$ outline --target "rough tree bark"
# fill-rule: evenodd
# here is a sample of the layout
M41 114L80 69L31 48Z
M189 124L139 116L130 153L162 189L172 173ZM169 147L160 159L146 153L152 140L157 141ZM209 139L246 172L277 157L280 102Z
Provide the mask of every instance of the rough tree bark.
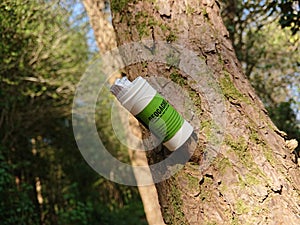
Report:
M211 0L188 0L182 1L166 0L146 1L130 0L121 1L111 0L113 23L116 32L118 45L138 41L142 39L171 42L176 43L197 53L199 57L204 58L207 66L211 71L222 91L224 96L227 115L226 132L218 154L207 169L203 171L195 168L195 163L201 161L200 157L209 135L205 129L201 129L198 135L198 146L192 161L187 163L181 171L171 178L156 185L162 212L166 224L293 224L300 224L300 200L299 196L300 178L299 168L292 160L292 155L280 133L270 120L261 102L248 82L236 57L226 29L220 16L220 10L218 2ZM148 62L147 66L143 63L132 65L126 68L127 76L132 79L139 75L144 76L155 74L181 83L188 90L192 90L201 101L196 103L201 113L200 119L203 124L210 119L209 104L201 92L191 80L189 76L169 66L162 65L158 63ZM150 153L149 160L152 164L159 158ZM177 78L173 79L176 71Z

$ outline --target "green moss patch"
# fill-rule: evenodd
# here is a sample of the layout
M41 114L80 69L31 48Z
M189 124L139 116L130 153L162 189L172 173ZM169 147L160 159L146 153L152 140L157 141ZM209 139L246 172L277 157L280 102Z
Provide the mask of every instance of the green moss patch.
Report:
M227 71L223 71L224 76L220 79L220 83L222 91L225 97L231 101L234 100L240 102L244 102L248 104L250 104L250 102L249 98L242 94L234 85L231 79L230 80L230 75Z

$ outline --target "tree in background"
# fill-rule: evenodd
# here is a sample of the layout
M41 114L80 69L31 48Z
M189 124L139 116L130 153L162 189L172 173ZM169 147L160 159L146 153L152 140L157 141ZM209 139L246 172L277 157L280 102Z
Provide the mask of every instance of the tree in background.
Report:
M300 19L299 2L289 0L285 1L250 1L222 0L222 15L238 58L242 64L246 75L255 89L257 94L264 103L270 114L271 118L278 128L286 132L289 138L295 138L299 140L300 131L299 126L299 122L296 118L300 107L298 94L300 89L299 84L299 44L300 40L299 35L299 23Z
M100 54L103 54L107 53L111 50L115 49L117 46L115 32L111 23L109 20L111 14L110 13L109 1L103 0L82 0L84 5L88 15L89 15L90 23L93 29L97 45L99 49L100 55L99 57L104 56ZM163 223L162 215L161 214L157 195L156 190L154 185L149 185L145 186L139 185L141 181L140 182L139 176L135 176L140 196L143 203L144 209L145 214L149 225L155 225ZM138 166L147 165L147 160L146 155L144 151L135 151L131 149L128 149L130 160L131 165ZM110 118L106 120L102 120L102 125L105 124L100 131L108 130L108 126L112 130L110 122L111 120ZM103 117L107 117L108 111L103 107L98 111ZM111 81L117 77L120 77L120 74L115 74L115 76L110 78ZM112 149L111 143L115 142L119 142L116 140L114 141L110 141L109 149ZM139 132L138 125L137 127L137 135ZM115 133L111 133L112 138ZM133 131L133 127L131 127L131 132ZM128 128L124 127L123 129L125 130Z
M86 19L86 15L79 13L78 5L74 8L74 1L10 0L5 0L0 3L0 125L0 220L2 225L18 224L126 224L125 218L127 213L138 215L129 220L142 225L145 219L139 197L135 189L116 185L103 179L89 168L78 151L73 135L71 124L71 105L76 85L85 69L88 60L91 56L88 48L86 34L89 28ZM113 145L117 152L120 146ZM132 201L136 204L128 205ZM104 138L110 135L105 133Z
M80 75L84 70L88 54L84 33L74 28L62 12L69 13L54 2L32 1L14 1L2 1L0 5L1 37L0 45L1 71L1 119L0 123L1 129L1 161L6 169L3 173L10 178L3 183L1 197L5 201L1 201L1 224L27 224L50 223L54 224L57 219L57 208L64 200L61 190L69 184L66 178L64 182L56 183L57 179L63 181L65 175L62 170L62 164L55 159L62 154L62 146L75 142L67 136L71 131L69 124L69 112L75 85ZM60 134L68 138L62 140ZM75 148L73 143L69 148Z
M78 1L35 1L5 0L0 3L0 141L0 224L146 224L137 189L115 184L100 177L91 170L83 160L77 149L70 124L70 107L76 84L85 69L87 60L90 56L87 46L86 33L89 29L84 12L78 9ZM261 9L265 6L243 1L242 7L249 10L235 10L235 15L243 17L255 7L256 17L251 14L241 27L244 35L241 40L241 62L247 61L249 65L244 67L251 71L250 80L257 89L260 97L274 107L270 114L279 128L286 131L292 138L298 129L295 112L291 109L292 101L282 102L277 98L282 91L295 90L296 79L289 70L298 64L291 64L297 56L298 37L296 32L299 28L292 5L292 1L282 1L279 5L271 4L268 9L279 8L283 10L275 24L260 19L269 17ZM173 188L182 187L178 179L191 178L188 182L190 188L194 188L204 202L216 199L215 193L220 193L228 203L228 212L233 212L231 219L232 224L253 212L264 215L272 213L267 204L281 195L292 210L293 198L286 200L287 182L283 181L272 185L273 178L266 181L266 187L260 185L261 175L253 163L249 161L242 161L255 172L243 174L233 181L250 193L256 193L253 199L261 198L262 202L253 211L248 199L237 198L236 203L226 188L226 180L216 181L216 172L209 172L200 178L188 168L174 180L159 185L161 201L166 203L164 208L165 222L182 224L187 202L181 201L190 190L182 195ZM249 151L254 151L256 147L261 148L270 143L260 136L266 128L257 128L252 122L247 128L249 132L234 142L229 134L226 140L226 147L237 151L238 156L252 159ZM110 118L105 112L97 114L97 122L100 134L114 156L128 162L124 149L112 138L112 134L106 125ZM150 33L147 27L157 27L149 15L143 12L134 15L139 24L133 23L133 30L136 24L141 39ZM240 169L241 165L232 164L231 157L224 154L217 159L222 163L215 164L215 168L221 168L225 175L230 175L232 168ZM204 7L201 12L189 4L183 7L190 18L213 19L211 12ZM166 32L164 37L167 41L184 40L176 35L177 29L164 24L159 24L162 31ZM230 100L229 107L235 112L233 105L240 102L241 94L234 95L234 88L224 94ZM118 8L124 11L133 7L130 2L127 7L127 1L116 1L113 5L114 12L118 14ZM186 87L190 85L175 72L171 65L170 79ZM287 27L294 26L292 39L286 30L279 29L276 25L277 21ZM272 154L262 150L264 157L273 167L276 161L272 161ZM291 180L299 178L292 165L289 169ZM272 80L268 80L268 71L271 65L280 65L272 69ZM208 62L212 62L214 51L210 53L204 51L203 55L208 56ZM290 57L284 57L284 61L278 64L278 55L284 55L288 52ZM106 102L98 104L98 112L103 112L103 107L107 107ZM275 209L273 214L283 215L288 210L283 208L282 212ZM170 16L167 11L160 16L168 22ZM185 217L191 220L196 213L189 211ZM203 207L199 214L201 217L208 212L208 208ZM218 205L212 212L212 217L218 214L218 209L223 206ZM279 87L274 91L271 84L274 79ZM155 10L165 10L160 1ZM209 129L208 123L203 121L204 131ZM106 10L109 5L99 5L105 8L105 17L109 16ZM164 189L172 193L164 198ZM229 79L223 79L223 84L230 84ZM248 108L242 101L240 108ZM275 44L270 49L266 42ZM97 12L93 23L97 25ZM235 17L233 26L239 23ZM298 185L290 189L292 194ZM259 22L266 22L261 28ZM287 51L281 46L289 46ZM240 192L233 190L234 196ZM282 144L282 140L277 138L278 143ZM245 25L246 21L254 27ZM193 202L196 198L188 196ZM258 65L251 68L251 63ZM242 16L239 12L247 12ZM99 27L98 34L103 31ZM289 73L289 77L281 76ZM249 140L246 145L243 140ZM143 63L142 68L148 67ZM286 87L293 84L291 89ZM237 87L242 89L238 82ZM200 185L196 184L201 179Z
M116 47L116 40L115 33L112 26L111 22L109 20L110 16L109 5L109 1L103 0L86 0L82 1L89 16L90 23L93 29L93 31L95 35L96 41L98 48L101 53L105 53L106 51Z

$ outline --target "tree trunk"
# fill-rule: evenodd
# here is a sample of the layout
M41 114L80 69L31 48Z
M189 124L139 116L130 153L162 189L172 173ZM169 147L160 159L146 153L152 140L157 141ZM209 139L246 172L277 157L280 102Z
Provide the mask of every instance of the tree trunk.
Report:
M91 26L92 26L96 40L97 45L101 53L104 53L109 50L116 47L116 42L114 29L108 19L109 14L108 11L107 7L108 1L102 0L82 0L83 3L89 17Z
M201 126L198 131L198 145L192 158L178 173L166 180L156 184L165 224L295 224L300 224L300 200L299 196L300 178L299 168L292 160L292 155L280 133L270 120L261 102L248 82L236 57L226 29L221 19L219 6L217 2L210 0L198 1L194 0L178 1L165 0L147 1L125 1L111 0L113 23L116 32L118 45L147 39L155 42L162 41L179 45L196 53L198 57L205 61L206 67L211 71L211 75L220 88L224 99L226 124L223 141L217 150L217 154L206 169L200 169L202 165L195 168L195 162L204 161L205 148L214 138L210 132L214 123L211 117L210 103L201 89L200 84L196 84L190 76L175 68L174 64L165 65L157 62L138 63L131 65L126 68L127 75L131 80L139 75L144 76L156 74L178 83L190 93L192 92ZM149 154L149 160L152 164L161 158L156 156L163 153L155 151ZM178 57L176 64L180 64L183 59ZM171 102L176 109L176 102ZM126 58L131 52L126 52Z
M93 29L96 40L100 53L104 54L109 51L117 47L115 33L112 26L109 22L107 17L108 13L105 10L106 0L83 0L83 3L90 19L90 23ZM160 225L164 224L162 216L160 211L160 207L158 201L158 197L154 184L145 186L139 185L138 187L139 193L143 203L144 210L148 224L151 225ZM147 160L146 155L144 151L140 151L136 152L131 149L127 149L129 153L131 162L133 166L142 166L147 165ZM137 130L137 136L140 129L135 129L136 125L136 121L133 121L133 125L130 127ZM109 79L111 84L115 78L120 77L120 74L115 74L117 75ZM141 184L140 178L135 174L137 184ZM128 127L124 127L125 130L131 129ZM115 67L120 66L118 65L114 65Z

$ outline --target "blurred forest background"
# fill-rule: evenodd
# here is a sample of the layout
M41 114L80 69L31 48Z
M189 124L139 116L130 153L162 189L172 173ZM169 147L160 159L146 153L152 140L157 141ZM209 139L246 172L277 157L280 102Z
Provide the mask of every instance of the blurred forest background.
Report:
M99 55L87 15L80 0L2 0L0 6L0 144L0 225L27 224L75 225L147 224L137 187L129 187L113 183L100 176L87 165L77 148L72 130L71 117L72 100L77 83L92 59ZM300 139L300 66L299 41L300 2L291 0L269 1L222 0L221 3L223 19L229 31L237 56L242 64L246 75L264 103L271 117L280 130L285 131L289 138ZM102 139L113 154L121 160L129 163L126 148L113 138L113 132L110 128L110 105L101 101L98 106L97 126Z

